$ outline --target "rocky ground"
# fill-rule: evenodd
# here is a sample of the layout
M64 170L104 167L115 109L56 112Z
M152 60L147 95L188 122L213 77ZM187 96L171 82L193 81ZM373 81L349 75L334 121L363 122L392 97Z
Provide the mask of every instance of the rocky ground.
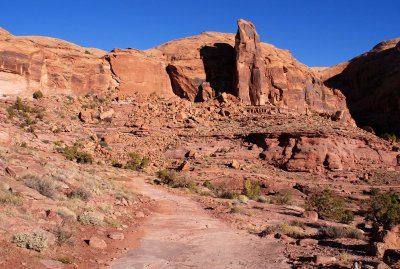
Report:
M364 220L364 215L373 187L385 190L399 188L399 148L397 144L379 138L361 129L335 121L323 114L309 113L303 116L294 111L267 106L253 107L240 105L235 97L225 94L204 103L194 103L175 97L167 99L155 95L141 96L119 101L111 94L106 97L46 96L21 100L5 96L0 102L0 151L1 203L2 203L0 223L2 235L1 265L10 268L57 268L62 265L66 268L102 268L141 241L141 246L113 264L116 269L130 258L145 257L154 249L146 249L146 241L154 239L152 234L162 226L162 237L185 244L185 239L200 236L193 249L202 249L211 235L204 231L187 235L184 230L179 234L180 225L167 228L162 223L155 226L154 222L174 221L173 216L161 217L159 211L152 217L153 210L165 202L189 204L201 218L217 225L218 229L238 229L241 236L236 237L234 230L230 230L233 240L254 240L262 252L282 248L285 259L295 268L317 268L323 264L336 268L351 268L353 261L360 262L371 269L381 263L385 245L381 245L380 255L370 244L371 223ZM343 200L343 207L354 214L354 219L336 219L320 216L309 205L310 197L319 190L332 189L333 196ZM174 268L180 262L177 253L161 254L155 260L170 258ZM138 172L148 177L148 183L165 187L129 183L138 177ZM190 264L198 265L199 261L189 257L194 253L186 253ZM241 245L234 245L240 253ZM243 252L243 260L250 255ZM44 236L47 247L42 246ZM216 250L221 247L214 241Z

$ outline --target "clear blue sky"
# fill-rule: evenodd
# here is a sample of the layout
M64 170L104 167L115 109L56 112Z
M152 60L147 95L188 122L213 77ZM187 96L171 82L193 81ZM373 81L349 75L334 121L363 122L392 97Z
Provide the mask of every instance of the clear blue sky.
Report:
M252 21L256 26L262 41L271 43L278 47L288 49L302 62L310 66L323 66L332 65L349 59L368 50L378 42L400 36L400 0L276 0L272 1L264 0L205 0L201 1L189 0L170 0L164 1L140 0L117 0L113 1L97 0L1 0L0 26L17 35L40 35L56 37L84 46L101 48L108 51L115 47L146 49L174 39L198 34L204 31L236 32L236 19L242 18Z

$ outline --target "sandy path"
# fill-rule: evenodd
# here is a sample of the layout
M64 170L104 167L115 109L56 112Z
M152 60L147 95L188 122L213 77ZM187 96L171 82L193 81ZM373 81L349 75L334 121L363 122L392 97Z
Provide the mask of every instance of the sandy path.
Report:
M187 198L169 193L159 187L146 184L143 179L135 179L134 187L144 194L158 201L160 205L159 209L144 226L144 235L138 248L129 251L121 258L112 263L110 269L147 268L208 268L212 269L227 268L231 269L242 268L269 268L273 269L290 268L283 254L283 247L275 242L259 238L242 231L234 230L221 221L212 217L197 203Z

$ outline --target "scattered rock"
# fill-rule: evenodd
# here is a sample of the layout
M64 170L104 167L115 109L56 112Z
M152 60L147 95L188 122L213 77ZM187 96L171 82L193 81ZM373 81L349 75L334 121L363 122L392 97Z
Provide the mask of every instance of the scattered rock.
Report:
M313 246L318 245L318 240L309 238L304 238L306 239L300 239L296 242L297 244L297 245L305 247L308 246Z
M236 160L232 160L231 164L230 162L230 167L231 167L238 170L240 169L240 163Z
M337 261L336 257L331 256L315 255L314 258L314 262L318 265L325 265L335 263Z
M98 237L94 236L92 236L89 240L89 246L93 248L102 249L106 249L107 247L107 246L106 242L102 239Z
M109 110L99 114L101 115L99 116L101 120L103 120L107 118L111 118L114 114L116 112L112 109Z
M108 237L115 240L123 240L125 238L123 233L119 232L113 232L109 234Z
M1 181L0 184L0 190L7 191L11 190L10 189L10 185L5 182Z
M307 211L303 212L302 216L305 218L315 222L318 221L318 213L314 211Z
M144 218L145 216L145 214L143 212L139 211L135 213L135 217L138 218Z
M16 173L9 167L6 167L5 170L6 173L11 177L15 178L16 177Z
M62 262L54 260L40 260L40 263L44 265L46 267L44 268L53 269L61 269L65 267L65 266Z
M178 171L190 171L191 169L190 163L189 162L185 160L178 168Z

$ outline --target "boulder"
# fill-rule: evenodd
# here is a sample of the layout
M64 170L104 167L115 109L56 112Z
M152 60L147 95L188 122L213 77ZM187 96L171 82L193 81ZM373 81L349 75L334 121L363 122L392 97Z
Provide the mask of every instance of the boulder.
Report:
M106 249L107 247L107 246L106 242L102 239L96 236L92 236L89 240L89 246L93 248L100 249Z
M113 232L108 235L108 236L110 239L117 240L123 240L125 237L123 233L119 232Z
M307 211L303 212L302 216L305 218L315 222L318 221L318 213L314 211Z
M116 112L112 109L109 110L101 113L100 112L100 116L99 116L101 120L103 120L107 118L111 118L114 114Z

